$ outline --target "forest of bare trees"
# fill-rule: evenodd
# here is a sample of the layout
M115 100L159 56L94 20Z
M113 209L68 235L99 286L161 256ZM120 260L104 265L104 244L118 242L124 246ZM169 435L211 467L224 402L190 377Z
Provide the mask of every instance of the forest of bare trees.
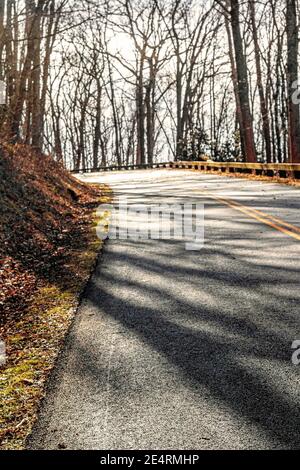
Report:
M299 6L297 0L141 0L0 0L0 78L5 97L0 108L0 138L14 142L21 141L52 154L69 168L75 169L114 164L147 163L180 159L197 160L202 153L216 160L283 162L300 162L300 124L298 83L299 61Z

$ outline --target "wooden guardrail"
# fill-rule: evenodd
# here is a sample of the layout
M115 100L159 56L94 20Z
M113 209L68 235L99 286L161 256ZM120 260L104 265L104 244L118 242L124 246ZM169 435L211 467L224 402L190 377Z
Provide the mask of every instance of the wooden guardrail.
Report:
M117 171L131 170L146 169L170 168L170 167L172 163L168 162L163 162L163 163L141 164L124 165L118 166L119 165L102 166L95 168L83 168L71 170L71 173L90 173L94 172Z
M94 169L88 168L84 168L73 170L72 173L86 173L112 171L137 170L140 169L157 169L161 168L182 169L192 169L202 171L213 171L221 173L230 174L230 173L259 175L293 179L300 179L300 164L271 164L253 163L231 162L224 162L202 161L195 162L185 161L178 161L176 162L168 162L134 165L124 165L120 166L116 165L108 166L101 166Z
M180 161L171 163L171 168L178 169L193 169L203 171L213 171L221 173L235 173L259 175L295 179L300 179L300 164L270 164L254 163L220 162L204 161L206 162L193 162Z

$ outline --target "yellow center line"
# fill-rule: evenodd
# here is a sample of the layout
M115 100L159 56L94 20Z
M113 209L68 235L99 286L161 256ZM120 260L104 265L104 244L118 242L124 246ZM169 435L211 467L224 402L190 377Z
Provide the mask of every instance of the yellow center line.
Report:
M294 232L296 232L300 233L300 227L298 227L279 218L278 217L267 214L257 209L247 207L247 209L258 215L271 220L276 223L277 223L282 226L289 228ZM236 201L232 201L232 203L236 204L237 206L246 207L240 203Z
M284 221L279 218L266 214L261 211L254 209L250 208L230 199L214 195L209 192L194 190L193 192L197 193L203 196L208 197L214 200L221 202L226 205L249 216L254 219L277 230L299 241L300 241L300 228Z

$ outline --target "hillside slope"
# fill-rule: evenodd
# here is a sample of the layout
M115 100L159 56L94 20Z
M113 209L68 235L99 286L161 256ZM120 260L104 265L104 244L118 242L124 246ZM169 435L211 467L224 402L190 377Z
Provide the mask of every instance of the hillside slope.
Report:
M0 159L0 219L1 223L0 242L0 337L6 344L7 362L1 370L0 393L0 440L3 448L21 448L35 417L36 408L43 391L43 386L49 370L51 369L74 314L80 294L90 273L100 243L96 238L93 228L93 212L100 202L106 200L105 188L88 186L80 183L50 157L38 154L29 147L22 145L10 146L2 143Z

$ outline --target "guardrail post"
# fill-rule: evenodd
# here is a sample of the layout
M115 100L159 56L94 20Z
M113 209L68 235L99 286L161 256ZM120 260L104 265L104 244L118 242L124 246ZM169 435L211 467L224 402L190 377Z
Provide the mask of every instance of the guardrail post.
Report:
M288 170L286 173L286 177L290 179L295 179L295 172L292 170Z

